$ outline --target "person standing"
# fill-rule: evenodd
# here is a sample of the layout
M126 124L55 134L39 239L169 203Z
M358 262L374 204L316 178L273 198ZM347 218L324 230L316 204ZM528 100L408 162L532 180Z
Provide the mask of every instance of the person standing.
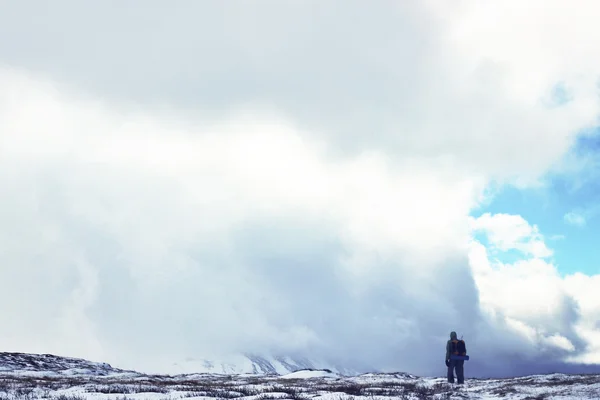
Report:
M454 383L454 372L456 372L457 384L464 384L464 360L452 359L451 356L453 354L457 354L456 349L458 343L457 334L453 330L450 334L450 340L447 341L446 350L446 354L445 358L446 362L446 366L448 367L447 374L447 378L449 383ZM466 345L464 351L466 354ZM462 344L464 345L464 341Z

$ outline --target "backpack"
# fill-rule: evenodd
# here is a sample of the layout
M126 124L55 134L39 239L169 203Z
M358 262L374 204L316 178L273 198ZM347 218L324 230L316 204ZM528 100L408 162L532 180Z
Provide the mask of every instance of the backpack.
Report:
M466 356L466 348L465 343L463 339L458 340L454 339L456 340L451 340L451 346L450 353L454 355Z

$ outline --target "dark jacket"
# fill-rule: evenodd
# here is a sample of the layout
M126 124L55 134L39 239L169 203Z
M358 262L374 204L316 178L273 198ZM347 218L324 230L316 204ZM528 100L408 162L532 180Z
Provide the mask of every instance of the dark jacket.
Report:
M456 332L452 331L450 335L450 340L447 341L446 350L446 355L445 359L448 360L450 360L451 342L453 340L457 340L457 336ZM466 350L466 344L465 346L465 352Z

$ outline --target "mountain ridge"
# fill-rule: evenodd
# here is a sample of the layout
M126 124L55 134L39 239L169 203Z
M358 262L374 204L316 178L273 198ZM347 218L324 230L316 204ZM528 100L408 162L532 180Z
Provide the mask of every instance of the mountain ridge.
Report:
M190 373L238 374L254 374L281 375L295 372L301 370L306 370L325 369L343 375L356 375L360 373L359 371L320 361L313 360L303 357L295 357L278 355L274 356L270 355L262 355L251 353L241 353L227 356L217 361L203 358L188 358L183 361L171 364L170 368L168 369L169 373L177 373L181 374Z
M135 371L117 368L105 362L98 362L92 361L82 358L63 356L45 353L39 354L35 353L13 352L0 352L0 372L14 371L29 372L47 372L51 373L72 372L86 373L101 376L112 374L130 373Z

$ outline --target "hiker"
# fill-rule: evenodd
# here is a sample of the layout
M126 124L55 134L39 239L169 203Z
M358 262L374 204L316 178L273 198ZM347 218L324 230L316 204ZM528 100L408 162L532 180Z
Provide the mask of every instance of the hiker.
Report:
M454 383L454 371L456 372L457 384L464 384L464 360L451 359L453 343L457 343L458 341L456 332L452 331L450 334L450 340L447 341L446 350L446 366L448 367L447 374L447 378L449 383ZM464 350L466 354L466 345Z

